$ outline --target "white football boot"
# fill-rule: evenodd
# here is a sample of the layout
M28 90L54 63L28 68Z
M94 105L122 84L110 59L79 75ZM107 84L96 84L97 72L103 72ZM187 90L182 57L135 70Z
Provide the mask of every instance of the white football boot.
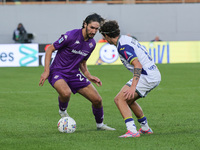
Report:
M64 117L69 117L69 116L66 110L65 111L61 111L59 108L59 113L62 119Z
M113 128L112 128L108 126L105 124L104 123L101 127L97 127L97 130L112 130L112 131L117 129Z

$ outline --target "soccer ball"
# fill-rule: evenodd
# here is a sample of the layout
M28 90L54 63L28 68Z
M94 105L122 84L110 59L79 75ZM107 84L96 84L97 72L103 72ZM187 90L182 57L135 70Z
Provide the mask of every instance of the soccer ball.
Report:
M59 131L62 132L67 133L71 133L75 132L76 128L76 123L74 119L70 117L64 117L62 118L61 118L58 122L57 126Z

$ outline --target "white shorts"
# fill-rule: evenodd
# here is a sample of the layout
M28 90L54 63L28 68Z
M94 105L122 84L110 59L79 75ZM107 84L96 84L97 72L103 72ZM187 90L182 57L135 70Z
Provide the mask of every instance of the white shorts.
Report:
M141 97L145 97L149 92L159 85L160 81L154 82L148 82L144 76L140 76L139 82L138 83L136 87L136 91ZM127 85L130 87L132 83L133 78L129 80L126 84Z

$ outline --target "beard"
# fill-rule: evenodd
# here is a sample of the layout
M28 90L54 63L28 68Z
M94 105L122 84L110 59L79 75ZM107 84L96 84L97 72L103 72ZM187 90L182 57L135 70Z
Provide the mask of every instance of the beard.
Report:
M88 33L88 30L86 26L86 35L88 39L92 39L94 36L94 34L92 34Z

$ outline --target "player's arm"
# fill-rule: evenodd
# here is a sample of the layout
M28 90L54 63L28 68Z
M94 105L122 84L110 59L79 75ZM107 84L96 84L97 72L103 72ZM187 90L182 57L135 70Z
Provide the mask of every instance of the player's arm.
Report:
M50 70L49 71L51 58L53 51L55 51L55 47L52 45L50 45L47 49L45 55L45 64L44 71L41 76L40 79L39 86L43 86L44 83L47 78L48 78Z
M126 99L132 99L134 98L134 94L136 90L136 86L139 80L142 70L142 66L138 59L138 58L135 52L134 47L133 47L129 45L122 45L119 51L118 51L120 55L122 55L127 61L128 62L132 65L134 66L134 71L132 72L134 72L132 84L130 88L127 89L129 90L124 91L124 95Z
M102 83L99 78L91 75L88 69L86 64L86 60L85 60L81 62L80 65L80 69L83 74L92 82L94 82L97 86L101 86L102 84Z
M124 97L125 95L126 99L129 99L134 98L134 94L136 90L136 87L140 78L140 77L142 70L142 66L137 57L136 59L134 59L131 63L134 67L134 72L132 84L130 88L126 91L124 93Z

